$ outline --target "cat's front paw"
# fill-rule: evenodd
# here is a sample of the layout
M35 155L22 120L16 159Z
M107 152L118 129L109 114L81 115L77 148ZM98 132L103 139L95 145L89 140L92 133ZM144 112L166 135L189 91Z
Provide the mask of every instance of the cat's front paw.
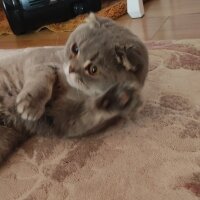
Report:
M102 109L106 111L115 111L120 112L124 110L129 107L132 102L134 95L135 90L133 87L123 84L119 85L116 85L114 86L105 93L102 97L97 100L97 104L96 104L99 109Z
M35 121L39 119L43 114L45 109L43 104L32 97L31 93L25 92L22 91L17 97L16 101L17 107L17 111L21 116L22 119L31 121Z

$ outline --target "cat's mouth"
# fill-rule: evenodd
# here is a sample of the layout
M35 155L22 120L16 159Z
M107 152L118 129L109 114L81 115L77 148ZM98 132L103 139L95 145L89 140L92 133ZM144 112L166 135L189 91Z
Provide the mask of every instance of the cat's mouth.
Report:
M74 72L70 73L69 70L69 63L67 64L65 63L63 67L64 68L64 72L66 76L67 81L71 87L72 86L74 88L84 92L85 90L86 92L89 88L84 82L80 76L76 73Z

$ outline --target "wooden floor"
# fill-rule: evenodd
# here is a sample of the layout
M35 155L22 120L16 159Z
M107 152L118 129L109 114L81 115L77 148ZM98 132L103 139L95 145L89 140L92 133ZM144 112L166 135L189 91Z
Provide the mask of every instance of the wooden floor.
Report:
M145 16L140 19L132 19L127 15L124 16L118 19L117 22L128 28L133 32L139 36L143 40L152 40L175 39L196 38L200 38L200 0L149 0L145 5ZM62 45L66 42L67 38L70 33L53 33L46 30L41 32L20 36L17 37L13 35L5 36L0 36L0 48L18 48L34 46L53 45Z

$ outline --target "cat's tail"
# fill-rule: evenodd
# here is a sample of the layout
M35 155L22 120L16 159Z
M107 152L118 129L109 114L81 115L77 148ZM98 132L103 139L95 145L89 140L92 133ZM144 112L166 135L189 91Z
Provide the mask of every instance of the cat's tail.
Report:
M4 126L0 126L0 165L4 159L5 160L12 151L16 148L18 144L24 140L26 136L26 134L17 131L11 128L6 127Z

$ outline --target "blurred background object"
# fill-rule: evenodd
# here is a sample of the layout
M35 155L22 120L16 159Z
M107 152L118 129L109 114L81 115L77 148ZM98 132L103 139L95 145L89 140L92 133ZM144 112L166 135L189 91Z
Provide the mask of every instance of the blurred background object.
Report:
M127 5L126 0L101 0L101 8L96 14L100 16L109 17L113 19L116 19L127 13ZM58 23L54 23L43 25L34 31L34 32L38 32L43 29L47 29L53 32L60 33L68 32L66 33L68 33L74 30L79 24L83 23L84 20L87 15L88 14L82 14L70 19L63 22ZM12 30L11 30L4 12L3 13L3 9L0 8L0 35L11 35L13 34Z
M144 13L144 6L143 4L144 0L127 0L127 11L130 17L133 18L139 18L143 17Z
M44 0L2 0L3 8L7 17L10 26L13 32L17 35L21 34L35 30L44 25L58 22L62 22L73 18L81 14L92 12L95 12L101 9L101 0Z

